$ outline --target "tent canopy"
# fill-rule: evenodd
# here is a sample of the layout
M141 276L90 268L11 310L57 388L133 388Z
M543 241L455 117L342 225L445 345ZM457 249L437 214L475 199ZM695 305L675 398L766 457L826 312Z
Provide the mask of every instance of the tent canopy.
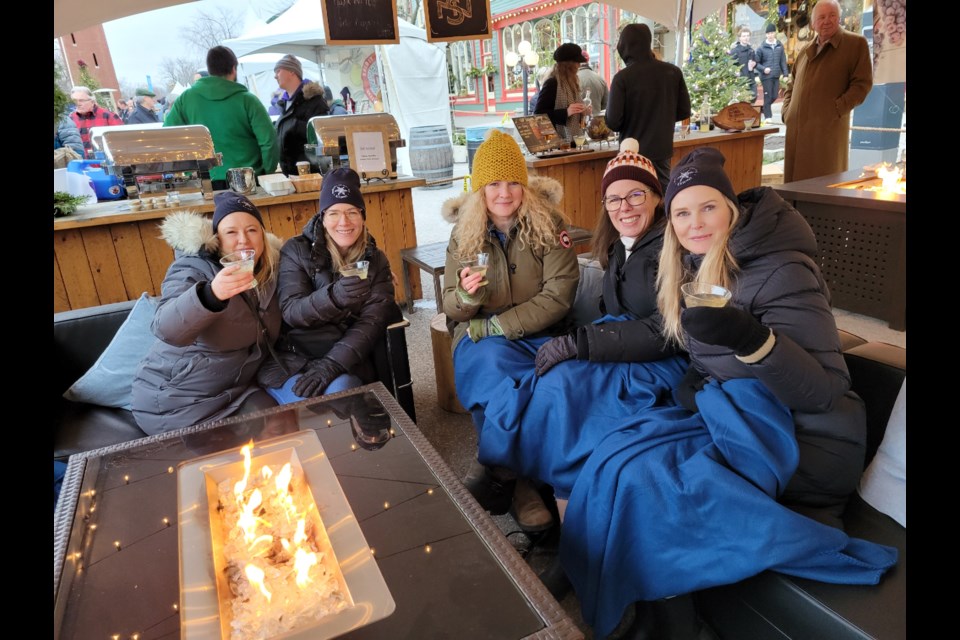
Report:
M396 119L404 140L410 140L410 129L414 127L443 125L450 129L451 121L448 94L446 58L443 44L427 43L425 30L399 19L400 44L394 45L367 45L366 49L375 50L379 72L379 81L385 109ZM336 65L340 53L364 47L334 46L326 44L321 3L317 0L298 0L295 4L272 22L255 26L242 36L223 42L239 57L257 53L291 54L306 59L316 61L323 73L328 67L323 66L326 60ZM398 164L409 174L407 149L401 148L398 152ZM329 83L324 72L323 82ZM359 92L354 88L354 96Z

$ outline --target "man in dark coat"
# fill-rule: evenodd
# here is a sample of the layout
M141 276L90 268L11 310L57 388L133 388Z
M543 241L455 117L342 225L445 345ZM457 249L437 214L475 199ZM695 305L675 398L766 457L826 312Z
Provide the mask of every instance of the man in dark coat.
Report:
M751 102L755 102L757 97L757 92L755 78L756 58L755 53L750 43L751 32L749 28L745 26L740 28L739 32L738 41L731 49L729 53L740 66L740 77L744 78L748 89L750 90L752 97Z
M136 106L133 111L126 120L126 124L151 124L161 122L154 110L156 94L147 88L141 87L136 90L135 96Z
M772 105L778 97L781 76L788 76L789 72L784 48L777 38L775 25L771 23L766 26L765 42L758 47L755 52L757 63L757 68L760 74L764 95L762 111L765 119L770 119L772 115Z
M657 60L651 48L652 33L646 24L631 24L624 27L616 48L627 66L615 75L611 83L606 112L606 123L611 130L619 132L621 139L630 137L639 140L639 153L652 160L661 184L664 188L669 180L670 164L673 153L673 134L675 122L691 117L690 98L681 70L673 64Z
M295 56L288 54L276 63L274 71L278 84L285 92L277 104L283 110L276 123L277 132L280 149L280 161L281 169L285 175L297 175L296 162L308 160L303 146L307 143L306 130L308 120L315 116L327 115L329 111L322 86L315 82L303 79L302 65Z

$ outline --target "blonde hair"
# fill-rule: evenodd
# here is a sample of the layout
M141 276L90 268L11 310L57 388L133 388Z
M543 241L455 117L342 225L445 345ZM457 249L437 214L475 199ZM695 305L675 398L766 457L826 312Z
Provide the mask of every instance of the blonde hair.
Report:
M326 246L331 257L332 271L339 272L344 266L361 260L365 254L369 240L368 230L364 221L362 232L356 241L348 249L345 255L341 255L340 249L326 229L327 228L323 227Z
M265 249L254 274L257 284L256 288L258 295L263 295L268 285L277 275L278 271L279 251L270 241L266 230L261 226L263 232Z
M520 185L523 191L522 202L516 213L517 237L521 247L528 246L534 251L554 248L558 245L556 218L564 219L563 214L553 211L547 200L525 186ZM457 260L465 260L483 251L485 242L488 237L488 214L485 202L484 188L468 195L460 209L457 223L452 234L458 245Z
M696 273L691 273L683 266L683 257L689 253L680 243L668 216L660 258L657 279L657 300L659 309L663 319L663 333L667 340L683 346L685 342L680 322L681 306L680 286L691 281L715 284L731 289L734 275L740 268L729 248L728 242L731 230L736 227L740 214L739 207L727 197L723 198L731 212L730 224L726 231L711 247L704 256L700 266Z

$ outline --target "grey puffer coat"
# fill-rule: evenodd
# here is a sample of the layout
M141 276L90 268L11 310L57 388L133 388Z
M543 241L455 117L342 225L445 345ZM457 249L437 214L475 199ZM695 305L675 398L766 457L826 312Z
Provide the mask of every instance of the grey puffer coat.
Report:
M321 217L319 212L306 224L301 235L288 239L281 250L279 274L280 304L283 321L282 335L276 346L276 352L286 371L271 361L262 368L258 380L262 386L274 388L282 386L289 376L298 372L311 360L326 356L334 360L366 383L376 380L371 357L376 343L384 334L387 325L403 318L395 301L395 293L388 259L370 236L364 259L369 261L368 278L372 280L371 293L358 315L338 307L330 296L331 287L341 276L333 270ZM310 349L302 348L305 344L313 345Z
M209 218L193 212L180 212L169 215L161 226L164 238L175 249L175 257L162 284L162 294L151 329L158 338L140 364L132 388L132 410L138 424L146 433L153 434L230 416L246 398L258 389L255 382L257 371L263 362L270 357L266 340L273 342L279 334L281 321L276 282L266 283L261 295L251 291L230 298L222 311L211 311L204 306L199 295L200 287L208 285L220 270L218 241ZM278 254L280 240L267 233L266 250ZM254 311L245 299L255 305L267 335L263 336Z
M680 350L672 343L667 343L662 333L662 319L657 304L656 280L659 257L663 242L664 222L661 217L635 244L630 256L626 257L624 245L618 238L608 250L609 262L603 276L601 310L611 316L630 315L635 319L625 321L586 325L577 330L578 359L605 362L647 362L671 356Z
M835 320L831 310L828 288L814 259L817 251L816 237L803 217L770 187L758 187L739 194L741 217L730 238L730 248L740 267L732 288L732 305L750 312L757 320L773 331L777 342L770 353L758 363L746 364L737 359L732 350L687 339L691 362L700 372L720 380L753 377L762 381L771 392L793 412L801 452L800 465L784 496L785 501L819 505L840 501L855 489L863 464L866 424L862 401L850 389L850 378L841 350ZM687 255L687 267L693 270L699 266L700 256Z

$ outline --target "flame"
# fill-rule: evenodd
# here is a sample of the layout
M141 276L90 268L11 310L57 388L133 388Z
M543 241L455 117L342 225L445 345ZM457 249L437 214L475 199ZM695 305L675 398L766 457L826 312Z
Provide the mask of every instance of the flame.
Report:
M294 566L296 570L296 583L302 590L312 581L309 575L310 568L318 564L317 553L310 552L301 547L296 550Z
M242 479L235 484L234 489L234 493L239 501L246 487L249 476L251 464L251 457L250 453L252 448L252 441L240 449L244 459L244 474Z
M271 592L267 589L264 583L265 572L258 567L252 564L248 564L245 568L245 574L248 580L255 586L256 586L269 602L271 600L272 596Z
M893 193L905 193L905 184L902 183L902 170L898 167L894 165L890 170L885 166L881 166L877 171L877 176L881 179L882 183L881 190Z

